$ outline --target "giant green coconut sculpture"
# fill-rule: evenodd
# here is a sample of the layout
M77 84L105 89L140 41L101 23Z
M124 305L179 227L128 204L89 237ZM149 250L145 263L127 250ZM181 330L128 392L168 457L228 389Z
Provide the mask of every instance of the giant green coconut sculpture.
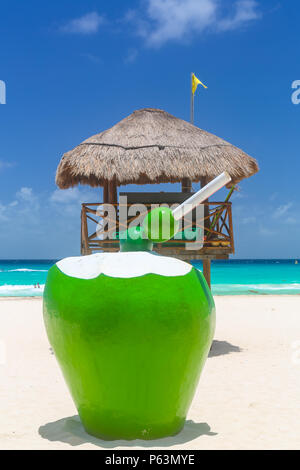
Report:
M88 433L103 439L154 439L178 433L182 428L212 342L215 325L215 307L211 293L201 272L184 261L158 255L150 251L152 241L164 241L175 234L178 220L194 207L230 181L230 177L224 173L172 212L159 208L159 214L149 213L138 237L132 237L129 252L123 242L120 253L102 253L81 257L64 259L50 269L44 295L44 318L49 339L60 365L83 424ZM145 243L145 251L141 251L141 238ZM134 239L138 250L134 251Z

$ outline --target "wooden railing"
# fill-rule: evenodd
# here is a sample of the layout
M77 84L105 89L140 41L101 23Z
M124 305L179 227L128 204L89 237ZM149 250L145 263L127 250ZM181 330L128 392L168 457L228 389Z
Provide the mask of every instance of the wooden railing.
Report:
M157 244L154 247L155 251L170 256L175 255L183 259L226 259L230 254L234 253L234 243L232 217L232 207L231 203L215 202L208 202L203 204L204 208L204 216L199 220L192 219L185 225L184 229L199 230L204 234L201 245L195 245L195 240L189 240L184 237L180 237L180 233L173 239L165 243ZM104 203L82 203L81 222L81 252L84 256L98 251L111 252L119 251L118 234L126 229L130 224L133 225L141 222L149 211L154 208L148 203L143 210L133 217L127 216L124 221L119 212L123 209L127 211L133 204L114 204L115 212L116 216L110 215Z

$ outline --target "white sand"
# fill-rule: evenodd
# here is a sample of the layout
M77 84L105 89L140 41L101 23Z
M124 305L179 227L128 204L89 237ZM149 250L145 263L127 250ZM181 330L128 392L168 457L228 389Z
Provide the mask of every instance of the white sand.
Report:
M42 304L40 300L0 300L0 449L114 449L118 448L179 449L300 449L300 296L243 296L238 297L217 297L217 323L216 340L204 371L184 430L177 436L156 441L145 442L139 441L129 442L123 441L105 442L91 437L85 433L78 419L77 414L54 357L50 351L42 320Z

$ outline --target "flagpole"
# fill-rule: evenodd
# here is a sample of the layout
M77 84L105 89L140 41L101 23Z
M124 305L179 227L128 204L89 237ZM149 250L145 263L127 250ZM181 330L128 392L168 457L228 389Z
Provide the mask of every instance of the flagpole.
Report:
M203 259L203 273L209 287L210 289L211 287L211 260L209 259ZM193 76L194 74L192 72L191 77L191 122L194 126L194 104L193 83ZM208 204L204 205L204 233L205 235L205 230L208 231L209 227L209 213ZM203 188L207 183L204 178L201 182L200 180L200 186ZM190 183L190 193L192 188L191 180ZM207 200L204 202L208 202L208 198Z
M191 123L194 124L194 102L193 85L193 73L191 73Z

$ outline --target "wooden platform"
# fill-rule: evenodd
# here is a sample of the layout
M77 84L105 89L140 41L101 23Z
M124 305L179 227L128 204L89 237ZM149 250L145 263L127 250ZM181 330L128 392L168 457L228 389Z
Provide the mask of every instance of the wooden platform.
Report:
M195 221L193 216L188 224L185 228L193 230L201 230L204 235L203 246L199 249L193 249L193 241L177 239L169 240L168 242L154 245L154 250L159 253L168 256L173 256L184 260L201 259L227 259L229 255L234 253L234 246L231 203L213 202L208 202L204 204L205 208L203 219ZM120 214L121 210L125 210L130 213L133 204L127 204L123 207L119 204L108 205L103 203L82 203L81 222L81 253L85 255L100 251L109 252L114 252L119 251L118 234L128 228L128 226L137 225L142 222L145 216L153 207L148 202L145 206L144 210L140 209L139 213L121 220Z
M130 226L141 225L148 212L159 205L166 204L174 209L174 204L180 204L188 198L192 193L130 193L126 195L120 194L119 203L114 204L100 203L82 203L81 220L81 255L87 255L97 252L119 252L119 243L118 239L121 233L126 231ZM189 262L193 260L203 260L203 272L209 286L211 285L211 273L210 264L211 260L228 259L230 254L234 254L234 243L232 217L232 206L230 202L204 202L201 208L201 217L194 211L189 214L189 218L185 222L184 228L169 242L154 245L154 251L162 255L173 257ZM195 250L195 241L186 239L185 230L190 230L190 234L195 232L201 235L200 239L197 243L199 248Z

